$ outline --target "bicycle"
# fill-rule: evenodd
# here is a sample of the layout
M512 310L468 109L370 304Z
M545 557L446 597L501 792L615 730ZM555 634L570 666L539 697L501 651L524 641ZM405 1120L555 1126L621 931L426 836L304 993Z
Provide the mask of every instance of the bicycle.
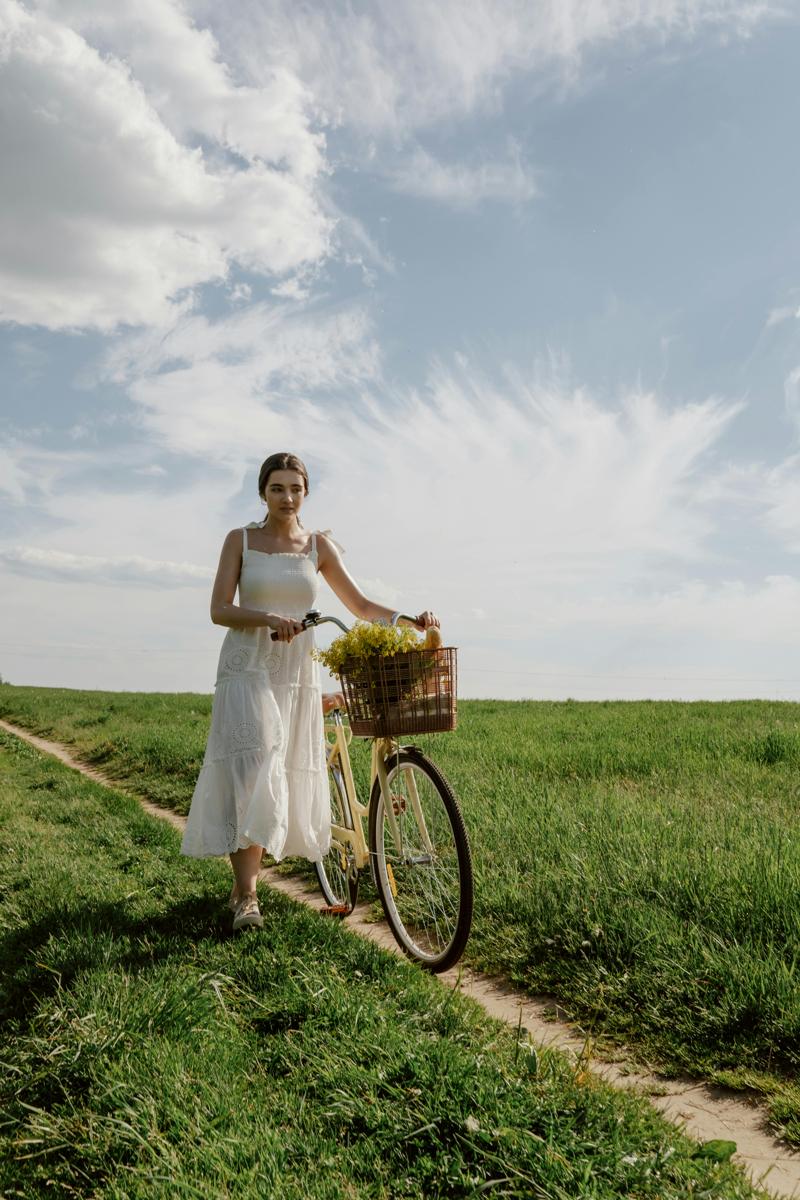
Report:
M315 865L320 886L331 911L345 917L357 903L360 873L368 865L391 931L403 951L425 969L438 973L453 965L461 957L470 932L473 908L473 880L470 846L463 817L451 787L435 763L416 746L404 744L393 734L371 737L370 798L365 805L357 795L349 753L353 733L337 707L325 722L326 753L331 785L332 835L331 849L323 861ZM303 620L304 629L331 621L347 633L347 627L337 618L312 611ZM394 618L416 624L415 618L400 614ZM364 836L363 819L368 821L368 837Z

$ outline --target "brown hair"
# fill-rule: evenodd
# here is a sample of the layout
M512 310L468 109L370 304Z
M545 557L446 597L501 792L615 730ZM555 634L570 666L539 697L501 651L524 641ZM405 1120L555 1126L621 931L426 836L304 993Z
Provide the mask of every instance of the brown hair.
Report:
M296 455L286 452L279 452L269 456L261 466L258 479L258 492L261 499L265 499L265 492L270 474L277 470L290 470L298 473L303 477L305 495L309 494L309 486L307 469L301 460Z

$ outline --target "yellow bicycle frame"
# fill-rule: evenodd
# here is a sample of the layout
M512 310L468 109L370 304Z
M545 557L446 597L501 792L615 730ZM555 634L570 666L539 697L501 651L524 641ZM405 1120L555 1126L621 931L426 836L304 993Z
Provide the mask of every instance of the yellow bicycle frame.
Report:
M364 804L358 799L350 761L349 746L353 732L339 718L324 724L327 746L326 756L328 768L339 768L353 822L353 829L334 824L331 828L332 841L346 851L351 850L354 864L359 871L369 863L369 852L362 823L369 813L369 804ZM401 861L405 856L402 833L398 823L394 800L389 785L385 761L398 751L398 741L389 738L371 740L370 796L376 777L380 783L385 812L397 856ZM428 832L413 773L409 771L407 779L408 794L422 843L427 853L432 854L433 848Z

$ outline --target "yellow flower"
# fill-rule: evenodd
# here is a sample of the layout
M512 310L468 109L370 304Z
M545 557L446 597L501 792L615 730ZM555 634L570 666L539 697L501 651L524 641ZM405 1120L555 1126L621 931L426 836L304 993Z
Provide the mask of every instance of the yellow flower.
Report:
M334 675L339 675L346 660L354 658L367 658L377 655L385 657L421 648L422 642L414 629L408 626L392 626L358 621L347 633L336 638L327 649L315 649L313 655L321 663Z

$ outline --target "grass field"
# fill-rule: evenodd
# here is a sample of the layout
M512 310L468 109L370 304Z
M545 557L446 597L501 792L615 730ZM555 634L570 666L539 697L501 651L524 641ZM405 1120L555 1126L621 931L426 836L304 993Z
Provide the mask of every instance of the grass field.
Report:
M271 891L262 895L265 929L232 938L224 905L230 878L224 863L184 859L175 830L143 813L136 801L88 781L0 732L0 1175L0 1194L6 1197L74 1196L136 1200L183 1197L297 1200L341 1200L497 1196L571 1200L609 1200L622 1196L666 1200L748 1200L757 1194L729 1162L715 1162L659 1118L646 1101L613 1092L558 1055L518 1045L513 1032L488 1020L476 1006L409 965Z
M785 703L566 703L464 702L457 733L426 740L461 798L473 845L476 871L476 917L467 960L531 990L552 992L596 1037L625 1042L648 1061L766 1095L777 1130L800 1143L800 1089L795 1081L800 1055L800 843L796 830L800 791L800 705ZM77 692L2 686L0 714L73 745L81 756L152 798L185 813L201 761L210 712L210 696ZM357 763L361 780L367 766L363 753Z

